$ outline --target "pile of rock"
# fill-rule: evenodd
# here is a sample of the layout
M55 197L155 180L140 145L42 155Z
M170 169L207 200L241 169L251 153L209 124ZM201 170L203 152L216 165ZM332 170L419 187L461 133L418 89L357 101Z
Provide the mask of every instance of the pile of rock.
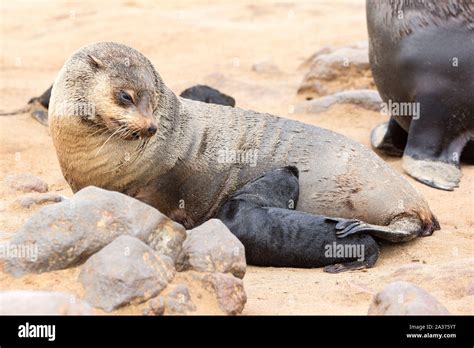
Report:
M382 101L375 87L370 68L367 42L361 42L353 45L338 47L325 47L315 53L302 64L300 69L308 70L297 92L301 96L305 97L306 101L299 103L295 108L295 112L313 113L317 114L325 111L334 104L355 104L370 110L379 111Z
M300 68L308 70L298 90L298 94L313 97L318 97L350 89L370 89L375 88L370 69L368 53L368 46L367 42L361 42L353 45L338 47L325 47L315 53L302 64Z
M107 311L112 311L124 306L150 301L146 314L181 314L193 312L196 308L187 286L205 288L216 300L222 314L238 314L243 310L246 300L242 279L246 268L244 247L221 221L213 219L192 230L188 231L152 207L126 195L93 187L86 187L69 199L43 207L32 216L3 248L8 249L19 247L30 251L28 257L4 257L2 261L4 270L16 276L21 276L28 273L42 273L81 265L79 279L84 289L84 300L92 306ZM196 284L172 283L178 273L190 273L180 278L188 280ZM159 297L165 292L167 297Z

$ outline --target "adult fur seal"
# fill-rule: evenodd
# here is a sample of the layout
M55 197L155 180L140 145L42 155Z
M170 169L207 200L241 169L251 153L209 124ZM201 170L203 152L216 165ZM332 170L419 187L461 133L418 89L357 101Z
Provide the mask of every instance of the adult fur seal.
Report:
M271 171L245 185L223 204L216 216L231 230L245 246L246 259L249 264L261 266L274 266L311 268L325 266L325 272L336 273L353 269L368 268L373 267L379 255L379 249L375 240L369 235L350 235L354 229L364 232L375 231L379 228L354 220L331 218L288 209L297 204L299 194L298 171L296 167L290 166ZM337 237L346 234L350 236L342 238Z
M452 190L457 187L461 177L460 158L473 164L474 157L474 3L470 0L447 0L443 1L425 0L399 0L389 1L367 0L367 15L370 64L376 85L385 103L398 107L388 123L378 126L372 133L372 146L390 155L403 155L403 167L407 173L422 183L439 189ZM400 109L409 106L419 108L416 113L400 114Z
M62 68L53 85L49 113L51 133L63 174L73 191L92 185L121 192L146 202L166 214L178 208L185 208L194 222L199 224L212 217L227 198L246 183L270 170L287 165L296 165L300 171L300 195L297 209L309 213L360 220L383 227L377 236L394 241L405 241L420 235L429 235L439 226L426 201L409 183L367 148L339 134L292 120L241 109L192 101L177 97L167 88L149 60L135 49L116 43L95 43L82 48L72 55ZM156 126L156 131L148 132L150 125Z

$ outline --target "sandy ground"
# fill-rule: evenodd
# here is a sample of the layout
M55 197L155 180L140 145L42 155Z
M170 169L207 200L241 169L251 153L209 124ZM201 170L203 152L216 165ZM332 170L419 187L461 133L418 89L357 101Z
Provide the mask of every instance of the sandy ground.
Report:
M349 105L337 106L319 116L290 114L291 107L299 100L296 91L304 74L298 67L306 58L323 46L348 44L367 39L363 0L273 2L267 1L141 1L137 0L72 2L68 1L24 1L1 2L1 110L9 110L22 106L30 97L38 95L48 87L67 57L79 47L94 41L117 41L135 47L149 57L169 87L177 93L194 84L209 84L234 97L238 106L292 118L339 132L368 146L370 129L385 120L380 114ZM356 271L335 275L323 273L321 269L261 268L249 266L244 281L249 300L243 314L366 314L373 294L393 279L407 279L423 287L439 299L454 314L474 314L474 288L472 255L474 250L473 203L474 167L463 166L463 181L454 193L435 190L409 179L412 184L425 195L442 226L433 236L394 246L384 246L376 268L364 271ZM71 196L71 191L62 177L48 130L25 114L0 119L0 179L11 173L29 172L40 176L49 183L50 190ZM72 269L15 279L0 272L0 289L20 288L65 290L81 295L81 290L76 281L78 269ZM11 204L19 195L3 188L0 192L0 229L7 238L35 211L15 209ZM271 60L281 69L281 74L261 75L251 70L252 64ZM402 172L399 158L385 158L397 171Z

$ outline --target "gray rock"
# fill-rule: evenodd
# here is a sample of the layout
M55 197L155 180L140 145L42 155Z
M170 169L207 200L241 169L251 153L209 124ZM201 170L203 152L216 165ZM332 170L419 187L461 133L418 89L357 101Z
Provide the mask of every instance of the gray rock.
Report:
M240 278L245 275L246 265L244 246L229 230L219 219L212 219L189 231L186 239L183 244L183 251L177 263L177 269L181 271L190 269L203 272L220 272L224 273L229 272Z
M63 201L67 198L59 194L52 192L47 192L43 193L37 193L26 196L21 197L17 199L14 203L16 205L27 209L34 205L41 205L46 204L57 203Z
M174 288L168 295L165 300L165 305L167 314L187 314L196 310L196 305L192 302L188 287L184 284L177 284Z
M335 104L354 104L369 110L376 111L380 111L381 109L382 99L376 90L349 90L322 97L317 99L302 102L296 105L294 111L298 113L307 113L318 114L326 111Z
M159 294L174 276L175 272L172 261L169 257L162 255L157 255L154 250L138 239L133 237L124 235L119 237L100 251L89 258L82 267L79 278L85 290L85 299L92 305L110 311L127 304L143 302Z
M83 263L90 256L121 235L129 235L134 236L145 242L149 242L161 252L175 257L175 253L179 252L179 242L173 239L181 240L184 230L182 226L174 222L154 208L140 201L120 193L105 190L91 186L81 190L68 200L40 208L20 229L11 241L9 245L17 245L23 248L36 247L39 251L37 261L29 258L7 258L3 260L6 271L18 276L31 272L39 273L47 271L62 269ZM159 237L163 233L168 237ZM178 250L171 250L172 245Z
M214 293L219 304L220 309L228 315L233 315L240 314L244 308L247 299L242 280L235 277L230 274L224 273L206 273L201 279L203 286Z
M143 314L146 315L151 315L160 316L164 314L165 310L165 302L162 296L157 297L153 298L147 303L148 306L143 310Z
M0 315L90 315L94 314L93 308L85 302L78 299L73 295L60 292L39 291L19 290L7 291L0 292Z
M4 180L4 183L11 188L17 191L26 192L39 192L43 193L48 191L48 187L47 183L40 178L36 176L29 173L21 173L17 174L7 175Z
M423 289L411 283L402 281L397 281L389 284L380 292L376 294L369 308L368 313L370 315L445 315L450 313L443 305L439 303L437 299L428 293Z
M158 254L165 255L171 258L175 263L182 250L182 246L187 236L185 228L181 225L169 219L163 219L161 223L155 228L155 232L150 234L146 241Z
M302 82L298 90L298 94L303 94L314 93L320 96L320 85L336 80L340 80L344 82L361 77L368 80L363 82L363 86L359 86L355 88L367 88L373 85L370 69L368 53L368 42L362 42L356 44L347 46L334 48L326 47L318 51L302 64L302 68L309 69Z

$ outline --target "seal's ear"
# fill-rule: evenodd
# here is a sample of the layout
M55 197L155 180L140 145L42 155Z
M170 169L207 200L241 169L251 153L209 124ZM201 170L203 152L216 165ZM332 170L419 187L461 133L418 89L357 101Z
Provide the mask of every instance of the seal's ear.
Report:
M89 63L95 68L99 69L105 67L101 60L100 60L96 57L90 54L87 55L87 56L89 60Z

